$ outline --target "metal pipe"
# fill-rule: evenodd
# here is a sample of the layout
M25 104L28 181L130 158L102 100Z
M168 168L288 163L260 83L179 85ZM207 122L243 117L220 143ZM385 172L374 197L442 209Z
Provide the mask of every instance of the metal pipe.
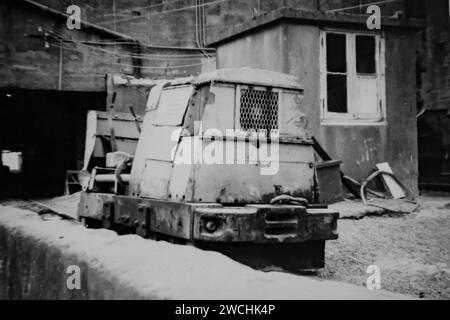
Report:
M117 179L115 174L100 174L95 176L95 181L98 182L115 182L116 180ZM120 177L123 182L128 183L130 180L130 174L121 174Z
M203 44L202 46L200 42L201 40L201 35L200 33L201 27L199 27L200 21L201 21L200 12L201 8L200 4L201 4L200 0L195 0L195 6L196 4L195 13L195 23L196 39L196 43L201 52L203 53L205 57L210 58L211 58L206 51L203 50Z
M207 50L210 51L215 51L215 49L209 48L182 47L166 46L157 46L146 44L141 42L135 38L115 31L84 20L80 19L81 26L86 29L91 29L108 36L112 38L119 39L135 43L137 45L152 49L182 50L197 51ZM20 2L27 5L31 6L36 9L40 10L44 12L52 14L62 19L67 20L69 17L69 15L60 11L51 8L31 0L21 0Z
M60 46L59 51L60 49L59 60L59 71L58 86L58 90L61 91L62 89L62 82L63 64L63 54L62 39L60 42Z
M205 6L203 6L201 7L202 11L202 18L203 16L202 23L202 38L203 40L202 47L205 47L206 45L206 30L207 20L207 16L205 12ZM203 0L203 4L205 3L204 0Z

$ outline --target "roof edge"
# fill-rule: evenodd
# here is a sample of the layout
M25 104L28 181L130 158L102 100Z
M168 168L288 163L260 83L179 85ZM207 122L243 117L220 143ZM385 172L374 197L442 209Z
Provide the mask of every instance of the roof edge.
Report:
M228 68L218 69L205 73L203 73L194 79L192 83L197 86L208 83L225 83L246 84L250 85L289 89L293 90L304 91L304 86L300 84L300 79L292 75L274 71L247 67L242 67L240 68Z
M222 43L241 37L252 31L268 27L275 24L284 22L311 25L343 27L357 27L366 29L367 15L340 13L329 13L321 11L313 11L294 9L288 7L284 7L270 12L242 25L230 29L232 30L221 33L214 39L206 44L211 47L215 47ZM426 21L422 19L398 19L387 17L382 17L381 20L382 29L391 29L404 30L414 32L424 29L426 26Z

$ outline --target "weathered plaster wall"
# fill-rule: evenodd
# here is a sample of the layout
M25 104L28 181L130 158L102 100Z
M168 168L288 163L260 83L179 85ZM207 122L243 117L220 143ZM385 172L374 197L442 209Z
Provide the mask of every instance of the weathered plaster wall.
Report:
M305 95L302 106L309 119L309 127L311 132L322 144L332 157L344 160L342 167L346 174L360 180L367 178L377 162L389 162L396 174L405 185L410 188L414 195L418 195L417 141L415 79L416 36L412 34L398 34L391 32L386 32L386 94L387 124L365 126L359 125L322 125L320 121L320 109L319 28L314 26L307 26L295 24L273 26L256 32L251 35L233 40L220 45L217 52L219 68L228 67L250 66L288 73L299 77L305 88Z
M65 25L65 21L55 20L51 15L31 10L25 10L25 6L16 6L14 1L1 1L0 9L0 87L11 86L32 89L59 89L60 43L53 40L49 41L50 47L46 49L42 33L38 32L38 26L43 27L44 31L52 30L58 32L68 39L103 41L108 40L90 32L68 31ZM71 5L79 5L82 11L81 17L86 20L131 36L146 44L195 48L195 0L166 1L156 0L102 0L98 1L82 0L36 0L40 3L63 12ZM133 68L131 59L123 55L132 53L132 47L125 45L119 46L98 46L96 50L79 43L65 43L62 55L62 71L61 90L104 91L104 75L108 72L117 72L145 77L175 77L196 74L211 68L201 64L205 62L198 57L188 59L145 59L140 62L142 68ZM274 1L270 0L252 0L248 1L226 1L205 6L206 24L204 29L206 40L215 38L218 34L232 27L268 12L286 6L306 10L327 10L357 5L370 1L340 0L329 1L295 0ZM199 53L198 51L147 49L143 49L142 53L170 55L191 54ZM383 15L389 15L399 8L399 4L389 3L381 5ZM360 12L360 8L346 12ZM101 50L107 50L117 54L107 53ZM264 51L258 51L259 56Z
M76 4L81 7L83 17L89 21L95 22L154 44L166 44L185 46L195 46L195 9L191 8L196 4L195 0L166 1L158 0L100 0L96 1L88 0L38 0L39 2L64 12L68 5ZM208 4L204 7L207 18L207 37L214 37L217 33L237 24L243 23L257 16L282 7L290 7L303 10L330 10L360 5L373 2L373 0L255 0L216 2L216 0L206 0L200 3ZM403 3L395 2L379 4L383 16L390 16L398 10L403 10ZM367 6L344 11L348 13L365 13ZM191 7L183 11L177 9ZM215 2L209 6L208 2ZM132 19L123 21L123 19Z
M300 79L305 88L303 107L308 117L310 130L319 140L320 136L320 95L319 89L320 77L320 67L319 60L320 44L319 40L320 32L319 27L294 24L290 24L285 27L285 33L284 38L287 45L284 58L287 64L285 72L294 75Z
M419 192L417 183L418 179L418 171L417 122L416 116L417 112L416 85L414 80L416 75L416 52L418 43L416 34L403 34L387 33L386 40L386 83L387 117L386 155L386 161L390 163L396 173L415 194Z
M66 22L51 15L17 6L8 1L0 4L0 87L15 87L31 89L40 89L82 91L105 91L105 73L121 73L133 75L138 77L161 78L184 76L199 73L202 60L198 57L173 57L169 59L164 59L164 55L190 55L200 53L196 51L163 49L142 48L141 54L163 55L161 57L145 57L137 63L129 55L134 53L132 45L107 45L89 46L83 43L61 42L50 36L45 37L45 32L53 31L61 34L65 38L80 41L108 42L118 40L96 34L90 30L71 31L66 28ZM182 68L172 68L164 69L168 66L185 66ZM59 85L61 67L61 86ZM60 46L64 47L61 52Z
M87 0L38 0L39 2L62 11L72 4L79 5L82 10L82 15L85 19L124 33L155 45L196 46L195 27L195 0L164 1L160 0L101 0L97 1ZM316 0L254 0L217 2L216 0L207 0L198 2L207 4L204 8L207 23L206 36L211 36L232 26L247 21L260 14L266 13L284 6L292 6L298 9L313 10L317 8ZM339 0L339 2L351 2L347 0ZM216 2L209 6L208 2ZM181 8L189 8L184 10Z
M50 38L46 41L51 45L46 49L45 44L44 33L37 30L40 25L43 30L64 31L62 26L48 16L36 12L20 10L8 2L0 5L0 36L2 40L0 46L0 87L17 87L35 89L59 89L60 51L58 47L62 44ZM121 71L121 67L109 65L116 61L110 56L101 53L96 57L89 56L80 48L81 52L74 50L64 50L62 58L62 90L72 90L101 91L105 90L104 73L111 71ZM83 32L83 38L96 41L99 38ZM72 44L63 44L74 48L79 47Z
M423 107L436 110L450 109L450 46L449 42L450 38L449 5L448 0L435 0L426 2L426 10L427 28L423 37L422 60L421 62L423 70L421 95Z
M283 36L284 32L282 26L275 27L266 29L264 32L257 32L248 37L239 38L232 42L224 43L217 51L217 68L228 67L248 67L259 68L264 67L264 69L275 71L286 71L284 58L282 59L285 44Z

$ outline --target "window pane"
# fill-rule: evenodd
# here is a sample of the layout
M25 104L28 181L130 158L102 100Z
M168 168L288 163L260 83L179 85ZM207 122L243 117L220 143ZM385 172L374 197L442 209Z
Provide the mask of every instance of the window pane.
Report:
M375 37L371 36L356 36L356 63L357 73L372 74L376 73L375 52Z
M347 75L339 75L327 74L327 90L328 108L328 112L343 113L347 113Z
M327 70L330 72L340 72L345 73L347 69L346 64L346 34L338 34L328 33L326 37L327 57Z

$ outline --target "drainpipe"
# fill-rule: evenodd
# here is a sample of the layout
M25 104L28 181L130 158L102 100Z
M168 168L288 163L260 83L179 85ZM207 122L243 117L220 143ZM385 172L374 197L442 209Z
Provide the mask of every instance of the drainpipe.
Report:
M132 60L133 70L133 76L136 78L142 78L142 68L143 62L140 56L142 53L141 46L138 44L134 44L131 46L131 50L133 54Z
M112 2L113 18L113 30L115 31L117 30L116 23L116 1L114 0Z
M200 47L199 42L199 37L198 18L198 0L195 0L195 38L197 47Z
M211 56L204 50L204 46L201 43L202 39L201 30L202 27L200 27L201 22L203 19L201 15L201 8L204 7L200 4L202 4L201 0L196 0L195 4L196 4L195 14L196 26L196 43L198 47L202 53L206 58L211 58Z
M203 19L202 20L202 30L201 28L202 34L202 40L203 38L202 46L205 47L206 45L206 32L207 16L205 12L205 6L204 6L200 8L202 8L202 15ZM204 0L202 0L203 5L205 3Z
M59 71L58 86L58 90L61 91L62 89L62 83L63 65L63 44L62 40L60 40L59 57Z

